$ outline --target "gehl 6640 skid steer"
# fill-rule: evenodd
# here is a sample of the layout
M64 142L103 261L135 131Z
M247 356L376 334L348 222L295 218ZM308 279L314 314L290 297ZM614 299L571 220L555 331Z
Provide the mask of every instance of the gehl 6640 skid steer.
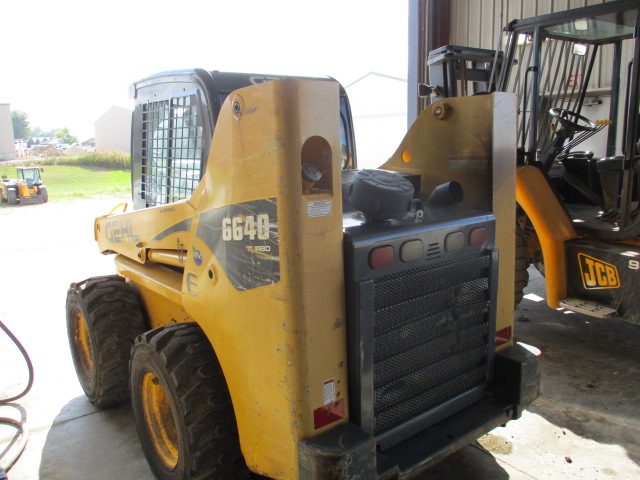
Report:
M379 170L356 170L352 122L346 93L335 80L235 74L194 70L154 75L133 85L132 180L136 210L96 218L95 235L101 252L115 254L117 275L93 278L70 285L67 301L68 330L77 374L89 400L103 408L131 400L141 444L154 474L161 479L240 478L255 474L277 479L359 479L408 478L495 427L519 416L539 392L538 353L534 348L513 342L513 227L515 220L515 98L512 94L455 99L426 111L416 122L392 158L406 165L437 165L442 158L453 159L457 166L450 181L436 186L429 177ZM465 196L460 183L475 178L475 190Z

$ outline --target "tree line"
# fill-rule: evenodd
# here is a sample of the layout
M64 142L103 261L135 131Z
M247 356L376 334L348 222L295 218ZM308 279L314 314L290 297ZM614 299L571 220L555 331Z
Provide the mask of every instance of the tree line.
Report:
M66 143L70 144L78 142L78 137L72 134L67 127L46 131L37 126L32 128L30 126L28 116L25 112L14 110L11 114L14 136L15 139L24 139L29 146L34 143L32 139L34 137L54 137L58 139L60 143Z

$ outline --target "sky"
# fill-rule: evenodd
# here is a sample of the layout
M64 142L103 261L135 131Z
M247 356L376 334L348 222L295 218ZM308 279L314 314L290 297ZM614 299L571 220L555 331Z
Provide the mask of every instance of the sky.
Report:
M0 5L0 63L0 103L10 103L11 109L27 112L30 126L45 129L68 127L81 141L94 136L93 123L113 105L134 108L127 91L132 83L153 73L185 68L258 73L333 77L345 85L372 71L402 78L407 78L407 50L408 0L207 0L127 0L56 0L3 0Z

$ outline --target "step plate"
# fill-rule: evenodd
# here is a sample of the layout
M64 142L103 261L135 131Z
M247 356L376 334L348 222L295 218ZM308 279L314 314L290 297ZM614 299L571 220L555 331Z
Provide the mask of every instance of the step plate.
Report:
M617 313L617 310L605 305L589 300L574 298L568 298L559 302L559 306L575 312L600 318L609 318L613 316Z

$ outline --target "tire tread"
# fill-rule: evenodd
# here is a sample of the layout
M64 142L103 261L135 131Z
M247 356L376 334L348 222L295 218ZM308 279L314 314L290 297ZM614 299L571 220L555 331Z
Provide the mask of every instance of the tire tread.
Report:
M82 282L72 284L69 289L67 300L67 316L71 314L70 310L76 302L85 309L87 326L93 333L92 337L96 382L95 389L89 392L85 392L92 403L101 408L108 408L126 403L130 400L129 383L129 366L130 354L135 338L145 330L145 322L137 299L132 289L122 277L115 275L90 278ZM74 342L69 331L70 342Z
M189 444L189 479L194 480L211 478L240 479L249 478L249 473L240 449L234 411L224 376L216 356L207 338L198 325L193 323L184 323L160 328L146 332L136 340L136 347L143 342L149 344L157 356L161 358L177 395L181 411L185 412L184 419Z

